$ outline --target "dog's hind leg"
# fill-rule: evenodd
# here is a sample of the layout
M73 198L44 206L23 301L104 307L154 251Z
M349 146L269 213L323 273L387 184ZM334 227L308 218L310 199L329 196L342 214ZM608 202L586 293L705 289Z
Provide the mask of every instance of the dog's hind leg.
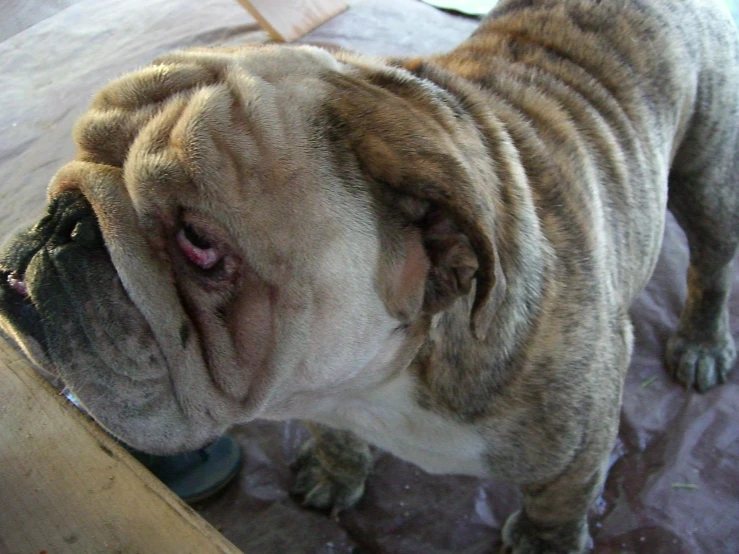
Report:
M739 240L739 121L731 116L737 113L736 108L722 115L730 121L730 128L720 131L723 121L706 117L698 131L712 129L712 134L695 132L689 135L677 154L669 182L670 187L668 205L686 234L690 249L690 265L688 271L688 295L676 333L669 339L667 347L667 363L674 377L685 386L705 391L724 382L735 363L736 349L729 327L728 298L734 275L732 264Z

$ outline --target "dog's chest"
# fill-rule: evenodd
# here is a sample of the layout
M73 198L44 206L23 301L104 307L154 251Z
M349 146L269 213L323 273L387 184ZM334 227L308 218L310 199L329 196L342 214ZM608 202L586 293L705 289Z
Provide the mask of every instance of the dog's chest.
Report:
M366 441L417 465L429 473L462 474L484 477L489 475L485 457L486 449L484 440L472 426L460 424L422 408L415 402L414 385L410 376L405 373L359 396L335 401L329 410L322 410L317 420L327 425L352 431Z

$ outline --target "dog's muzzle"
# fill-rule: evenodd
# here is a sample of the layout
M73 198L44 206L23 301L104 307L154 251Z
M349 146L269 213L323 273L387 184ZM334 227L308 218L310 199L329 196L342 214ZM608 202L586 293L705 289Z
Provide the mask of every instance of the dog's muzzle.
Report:
M34 300L34 294L51 292L47 290L32 291L28 281L35 281L42 289L49 289L49 284L43 285L33 271L38 271L38 264L34 269L31 264L35 256L44 255L51 266L55 266L55 259L64 254L69 247L78 248L104 255L105 249L101 232L92 208L83 195L77 191L68 191L57 196L48 206L46 214L35 225L18 233L5 243L0 251L0 320L14 328L13 336L19 334L35 339L45 351L48 347L41 316Z
M205 408L195 413L179 405L166 357L150 325L128 294L114 265L93 208L79 191L66 191L58 195L49 205L46 215L32 227L13 236L0 250L0 329L20 346L36 365L57 377L77 396L84 408L110 432L136 448L153 453L170 453L197 448L218 436L226 426L212 419Z

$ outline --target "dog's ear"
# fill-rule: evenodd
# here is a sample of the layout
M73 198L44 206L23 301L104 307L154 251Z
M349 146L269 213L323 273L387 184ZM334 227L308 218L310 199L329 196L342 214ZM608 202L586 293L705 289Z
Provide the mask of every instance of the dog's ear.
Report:
M472 331L478 339L484 338L494 314L505 293L505 279L498 258L495 244L496 182L484 141L471 118L460 109L453 98L402 71L389 68L365 69L353 74L334 74L330 79L335 87L335 93L327 105L328 124L332 129L332 140L340 142L353 150L366 177L376 184L381 198L389 199L394 210L401 213L413 231L406 229L395 243L403 258L393 278L396 282L390 295L390 304L408 319L416 313L433 314L448 308L461 296L468 294L475 284L475 296L470 315Z

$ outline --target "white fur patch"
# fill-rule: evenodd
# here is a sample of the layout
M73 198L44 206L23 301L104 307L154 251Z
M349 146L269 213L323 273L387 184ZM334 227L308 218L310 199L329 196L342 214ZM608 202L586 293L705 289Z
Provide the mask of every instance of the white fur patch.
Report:
M344 398L324 399L319 408L308 418L333 427L352 431L363 439L417 465L429 473L450 474L463 474L481 477L489 476L489 470L485 462L485 442L472 426L459 424L420 407L415 400L415 385L412 377L406 370L377 386Z

